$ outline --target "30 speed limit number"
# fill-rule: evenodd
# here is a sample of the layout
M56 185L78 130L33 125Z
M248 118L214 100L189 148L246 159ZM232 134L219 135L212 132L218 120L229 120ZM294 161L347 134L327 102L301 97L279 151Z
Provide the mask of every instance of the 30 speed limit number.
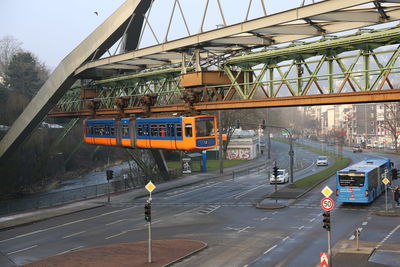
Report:
M333 209L334 207L334 203L333 199L329 198L330 197L326 197L321 200L321 205L322 209L327 210L325 211L329 211Z

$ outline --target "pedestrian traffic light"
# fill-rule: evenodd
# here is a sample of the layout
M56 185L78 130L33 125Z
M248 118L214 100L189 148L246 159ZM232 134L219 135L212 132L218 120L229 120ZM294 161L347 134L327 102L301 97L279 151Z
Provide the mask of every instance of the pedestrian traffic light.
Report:
M266 125L266 120L264 119L262 120L261 129L265 129Z
M146 203L144 208L145 210L145 221L147 222L151 222L151 205L150 203Z
M330 222L330 213L331 212L327 211L323 213L323 224L324 222L323 228L327 230L328 231L330 231L331 227Z
M240 120L237 119L236 122L236 129L240 129Z
M111 170L106 170L107 181L108 180L112 180L113 178L113 171Z
M278 168L279 167L275 166L273 168L273 173L274 177L277 177L278 175Z
M398 179L398 173L397 169L392 169L392 178L393 180Z

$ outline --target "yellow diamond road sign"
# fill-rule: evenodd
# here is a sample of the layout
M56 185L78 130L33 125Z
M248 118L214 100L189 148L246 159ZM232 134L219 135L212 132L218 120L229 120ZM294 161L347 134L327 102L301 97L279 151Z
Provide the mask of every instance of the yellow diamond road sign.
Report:
M323 190L321 192L325 197L329 197L333 192L328 186L325 186Z
M386 185L390 182L389 179L385 178L381 181Z
M150 181L145 187L150 193L157 187Z

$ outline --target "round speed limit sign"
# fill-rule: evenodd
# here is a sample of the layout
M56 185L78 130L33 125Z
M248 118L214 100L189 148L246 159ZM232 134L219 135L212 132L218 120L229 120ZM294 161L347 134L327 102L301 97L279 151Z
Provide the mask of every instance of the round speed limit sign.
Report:
M321 205L322 209L327 210L325 211L329 211L333 209L334 207L334 203L333 199L329 198L330 197L326 197L321 200Z

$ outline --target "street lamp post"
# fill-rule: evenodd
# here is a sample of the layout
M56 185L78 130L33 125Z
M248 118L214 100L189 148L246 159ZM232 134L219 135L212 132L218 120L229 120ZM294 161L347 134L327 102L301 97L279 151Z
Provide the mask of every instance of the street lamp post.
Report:
M283 129L288 133L289 137L289 151L288 153L290 157L290 162L289 160L290 168L290 182L293 183L293 171L294 159L293 142L292 134L287 128L279 126L265 125L265 127L269 127L274 128Z

